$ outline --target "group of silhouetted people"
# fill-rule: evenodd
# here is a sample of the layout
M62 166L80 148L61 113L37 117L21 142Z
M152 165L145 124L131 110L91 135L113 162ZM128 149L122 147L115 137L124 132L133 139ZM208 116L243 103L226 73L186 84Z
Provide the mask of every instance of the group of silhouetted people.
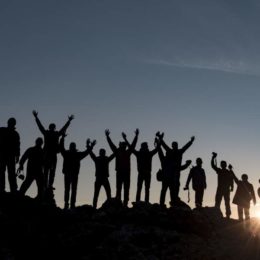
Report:
M11 193L25 194L34 180L37 185L37 199L43 200L45 192L55 189L53 187L57 162L57 154L61 153L63 160L64 188L64 209L74 208L76 204L77 186L81 160L90 155L95 165L95 183L94 188L93 207L97 207L99 192L103 185L108 200L111 198L111 189L109 181L109 163L115 158L116 184L116 198L120 201L123 188L123 204L128 207L131 176L131 154L136 155L138 175L137 182L136 202L140 201L143 184L145 188L145 202L149 203L152 166L153 157L158 154L161 166L156 175L157 179L162 185L160 196L160 205L165 207L165 199L168 188L170 192L170 205L179 206L182 202L179 197L181 172L191 166L191 160L182 161L185 152L193 143L196 137L191 137L190 141L180 149L177 142L172 142L171 147L164 142L164 133L157 132L154 141L154 149L150 150L147 142L141 143L140 150L135 150L139 135L139 130L135 129L135 135L132 142L128 141L126 134L122 133L123 140L116 146L111 139L109 129L105 130L106 139L112 151L110 155L106 155L106 150L102 148L97 156L93 151L96 141L87 139L85 151L78 151L75 142L70 143L69 150L65 148L66 132L74 116L69 116L67 122L58 132L54 123L50 124L48 130L43 126L36 111L32 112L39 129L43 136L37 138L33 147L28 148L20 159L20 137L15 127L16 123L15 118L9 118L6 127L0 127L0 193L5 192L5 172L7 168L9 184ZM235 181L237 188L233 201L238 206L238 214L239 220L243 220L243 213L246 219L250 218L249 211L251 199L256 204L256 199L253 186L248 181L248 176L244 173L240 181L233 172L233 167L225 161L220 161L220 167L217 166L217 153L212 153L211 165L217 175L218 180L215 201L215 207L219 208L224 197L227 218L231 216L230 201L230 193L233 189ZM204 192L207 187L205 170L202 168L203 160L197 157L195 166L190 169L184 190L188 190L190 182L195 193L195 206L200 209L203 205ZM21 173L27 161L26 176L18 192L16 177L24 177ZM15 166L19 163L17 171Z

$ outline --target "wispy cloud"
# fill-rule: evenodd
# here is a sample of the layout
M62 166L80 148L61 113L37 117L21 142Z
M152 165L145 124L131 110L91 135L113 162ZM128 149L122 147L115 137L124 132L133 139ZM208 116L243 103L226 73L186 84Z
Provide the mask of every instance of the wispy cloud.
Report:
M181 59L177 59L172 61L161 59L146 59L142 61L149 64L150 64L175 67L184 68L203 70L218 71L228 73L232 73L249 75L260 76L260 68L256 66L250 65L249 64L242 61L230 61L222 59L213 61L205 61L201 60L195 61L186 61Z

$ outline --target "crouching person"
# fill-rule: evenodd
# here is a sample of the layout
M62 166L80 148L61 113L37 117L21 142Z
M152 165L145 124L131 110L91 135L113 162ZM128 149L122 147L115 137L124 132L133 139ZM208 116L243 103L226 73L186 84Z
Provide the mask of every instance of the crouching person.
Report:
M68 209L69 207L69 202L70 192L71 190L70 208L75 208L76 199L77 191L78 177L80 169L80 161L86 157L89 153L89 149L92 149L92 146L88 144L90 143L89 138L86 145L87 149L83 152L79 152L76 148L76 144L74 142L70 143L70 145L69 150L65 150L64 144L65 134L63 134L63 135L60 142L60 150L63 157L64 158L63 163L63 169L62 171L64 175L65 190L64 199L64 209Z
M43 139L41 138L37 138L35 142L35 146L28 148L23 155L20 160L19 165L18 172L22 172L24 164L27 160L27 168L26 177L19 190L21 194L25 194L28 189L31 185L34 180L35 180L37 185L38 193L36 198L41 199L43 198L44 186L43 165L44 159L44 155L42 147L43 143Z
M237 189L233 200L233 203L237 205L238 215L239 221L243 221L243 213L245 216L245 220L249 220L250 218L250 202L252 199L255 206L256 202L256 199L254 189L252 184L248 182L248 175L243 173L240 180L237 178L232 170L232 166L230 164L229 166L234 180L237 185Z

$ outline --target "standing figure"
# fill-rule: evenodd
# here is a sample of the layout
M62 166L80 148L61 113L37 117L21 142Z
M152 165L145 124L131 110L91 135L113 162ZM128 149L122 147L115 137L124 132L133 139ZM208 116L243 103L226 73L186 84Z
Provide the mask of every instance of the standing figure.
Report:
M5 172L7 167L9 184L11 193L15 193L17 191L16 170L16 165L19 161L20 151L20 137L18 133L15 129L16 123L16 119L14 118L9 118L8 122L7 123L7 127L1 127L0 130L0 193L5 192Z
M243 222L243 212L245 216L245 220L249 220L250 218L250 202L252 199L255 206L256 202L256 199L254 189L252 184L248 182L248 175L243 173L240 180L237 178L232 170L232 166L230 164L230 167L232 174L234 180L237 185L237 189L233 199L233 203L237 205L238 215L239 220Z
M125 207L126 206L128 205L129 198L130 180L130 169L131 171L130 163L130 159L132 152L136 145L138 137L139 131L140 130L136 129L135 134L135 136L132 143L128 149L127 146L126 142L120 142L118 148L115 146L110 137L110 131L108 130L105 131L108 143L111 149L115 155L116 161L116 198L120 200L121 200L121 196L122 186L124 186L124 199L123 203Z
M57 155L59 152L59 139L62 135L66 133L67 128L69 127L70 123L74 118L74 116L72 115L68 117L68 120L64 126L58 131L56 131L56 126L53 122L49 126L49 130L46 130L43 126L38 117L38 112L34 111L33 110L33 114L35 118L37 126L43 135L44 137L44 149L43 147L44 153L44 186L46 190L50 190L54 189L53 186L55 175L57 160Z
M162 168L161 175L162 187L160 195L160 205L164 207L165 205L165 201L166 193L169 187L170 192L170 196L171 200L170 204L173 205L177 206L180 200L177 193L179 190L178 185L179 187L179 176L180 172L188 168L191 163L191 160L187 160L186 163L178 168L172 167L171 158L169 155L169 151L168 153L167 151L165 156L161 148L161 144L159 140L157 138L156 142L158 143L157 145L158 149L158 153L161 164L161 170ZM178 199L175 198L177 197Z
M95 164L96 171L95 174L96 177L95 184L94 192L93 205L94 208L97 208L97 203L100 190L101 186L103 186L105 190L107 198L107 200L111 199L111 190L108 178L109 178L109 164L113 159L116 155L114 153L109 156L106 156L106 150L104 149L100 149L99 154L99 156L96 156L93 152L91 148L90 150L90 155Z
M42 147L43 143L43 139L41 138L37 138L35 142L35 146L28 148L20 159L19 166L18 170L19 172L23 170L24 163L27 161L27 168L26 177L19 190L21 194L25 194L28 189L31 185L34 180L36 181L38 191L37 196L38 199L43 199L44 183L43 175L43 171L44 153Z
M179 196L180 182L180 174L183 169L182 166L182 158L184 153L193 143L196 137L192 136L189 142L180 149L178 147L178 143L176 142L172 142L172 148L171 148L163 141L164 133L157 132L157 137L158 137L162 147L166 150L165 165L167 169L167 171L171 177L173 182L172 186L173 185L172 189L173 189L172 199L171 203L174 204L178 204L180 200ZM169 173L172 172L171 174Z
M216 159L217 155L216 153L212 153L211 165L212 167L215 171L218 176L218 184L215 199L215 207L220 208L221 203L223 196L224 198L226 210L226 218L230 218L231 213L230 204L230 192L233 191L233 178L231 172L227 169L227 165L226 161L221 161L220 166L222 167L218 169Z
M184 190L188 190L190 181L192 180L192 185L193 189L195 192L195 206L198 208L202 207L202 203L203 199L204 191L206 188L207 187L206 182L206 177L204 169L202 167L202 163L203 163L201 158L197 158L196 161L196 163L197 165L191 169L187 179L186 184L184 188Z
M143 142L139 151L134 150L133 148L133 153L136 157L137 161L138 176L137 185L136 202L140 201L142 187L144 182L145 186L145 202L149 202L150 185L151 181L152 161L153 156L157 153L158 150L157 147L151 151L149 150L147 142ZM127 139L125 134L123 132L123 137L126 142L130 148L130 145Z
M77 191L78 177L80 169L80 161L86 157L89 153L89 152L93 147L95 143L95 140L91 145L89 138L86 143L86 148L88 148L84 151L80 152L76 149L76 144L73 142L70 143L69 150L65 150L64 144L65 134L63 134L61 139L60 142L60 150L63 157L64 158L63 163L63 167L62 171L64 175L65 192L64 197L64 209L68 209L69 207L69 202L70 192L71 190L70 207L71 209L75 208L76 199Z

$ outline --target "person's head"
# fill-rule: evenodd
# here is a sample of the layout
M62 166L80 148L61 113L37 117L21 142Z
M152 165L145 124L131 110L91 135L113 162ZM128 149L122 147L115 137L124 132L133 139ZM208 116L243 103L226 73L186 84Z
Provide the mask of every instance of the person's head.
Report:
M35 144L37 147L41 147L43 144L43 139L40 137L38 137L35 142Z
M126 142L120 142L119 145L120 150L126 150L127 145Z
M49 130L51 131L55 131L56 127L57 126L53 123L52 122L49 126Z
M75 142L71 142L69 148L70 151L76 151L76 143Z
M221 161L220 165L222 169L226 169L227 165L227 162L225 161Z
M140 150L148 151L149 150L148 147L148 143L147 142L143 142L142 144L141 142L141 146Z
M196 161L197 166L202 166L203 161L202 160L201 158L197 158Z
M246 174L242 174L241 178L243 182L244 181L248 181L248 175Z
M16 119L14 118L9 118L7 122L8 129L9 128L13 128L14 129L16 125Z
M105 157L106 155L106 150L104 149L100 149L99 152L99 154L101 157Z
M178 142L174 142L176 141L172 142L172 148L173 150L177 150L178 148Z

